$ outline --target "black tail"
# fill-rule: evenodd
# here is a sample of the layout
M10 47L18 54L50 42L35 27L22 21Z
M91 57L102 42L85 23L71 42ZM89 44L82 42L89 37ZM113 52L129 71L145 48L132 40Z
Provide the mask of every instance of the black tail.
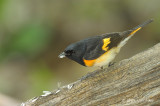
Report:
M128 37L129 36L132 36L133 35L143 27L152 22L153 22L153 19L150 19L141 24L128 31L129 33Z
M150 19L141 24L135 27L130 30L122 32L121 35L122 37L127 38L128 36L132 36L133 35L143 27L152 22L153 22L153 19Z
M137 26L132 29L133 31L139 28L141 28L154 21L152 20L154 19L150 19L141 24Z

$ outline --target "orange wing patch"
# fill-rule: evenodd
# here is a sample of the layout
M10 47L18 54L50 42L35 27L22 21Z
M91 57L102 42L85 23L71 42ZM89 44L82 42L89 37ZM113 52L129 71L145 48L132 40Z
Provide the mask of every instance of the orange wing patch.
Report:
M103 43L102 50L107 51L108 49L107 45L108 47L108 43L109 45L111 43L110 38L105 38L104 40L103 38Z
M138 28L130 33L129 36L135 33L141 29L141 27Z
M108 49L107 45L108 47L108 43L109 45L111 43L110 38L105 38L104 40L103 38L103 43L102 50L107 51ZM96 59L92 60L87 60L83 59L84 62L86 66L90 67L94 65L96 61ZM104 61L103 60L103 59L99 61L98 62Z
M103 43L102 50L107 51L108 49L107 45L108 47L108 43L109 45L111 43L110 38L105 38L104 40L103 38ZM90 67L94 65L96 61L96 59L92 60L87 60L83 59L83 63L84 62L86 66ZM97 61L99 62L104 61L102 60L104 59Z
M96 60L97 59L91 60L87 60L83 59L84 62L86 66L90 67L93 66Z

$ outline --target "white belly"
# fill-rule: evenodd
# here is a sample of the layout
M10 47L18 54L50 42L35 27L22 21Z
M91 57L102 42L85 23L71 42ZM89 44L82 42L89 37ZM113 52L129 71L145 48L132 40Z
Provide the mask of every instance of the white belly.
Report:
M107 65L113 60L119 51L119 49L117 48L113 48L104 54L99 58L98 58L93 66L98 66L99 67Z

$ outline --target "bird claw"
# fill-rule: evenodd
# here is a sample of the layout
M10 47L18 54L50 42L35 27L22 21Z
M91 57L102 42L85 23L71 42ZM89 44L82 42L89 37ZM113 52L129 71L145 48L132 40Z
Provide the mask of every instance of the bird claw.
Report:
M113 66L116 62L110 62L108 66L109 67Z

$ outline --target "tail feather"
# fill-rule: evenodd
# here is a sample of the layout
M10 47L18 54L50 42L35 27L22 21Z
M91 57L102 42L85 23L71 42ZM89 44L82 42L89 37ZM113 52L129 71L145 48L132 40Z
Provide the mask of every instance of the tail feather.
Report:
M150 19L141 24L137 26L132 29L133 31L143 27L152 22L153 22L153 19Z
M153 22L153 19L150 19L141 24L137 26L130 30L126 31L125 31L120 34L123 38L119 45L119 49L120 48L125 45L128 40L139 30L143 27L152 22Z
M143 27L152 22L153 22L153 19L150 19L141 24L135 27L130 30L122 32L122 34L121 35L125 37L132 36L133 35Z

